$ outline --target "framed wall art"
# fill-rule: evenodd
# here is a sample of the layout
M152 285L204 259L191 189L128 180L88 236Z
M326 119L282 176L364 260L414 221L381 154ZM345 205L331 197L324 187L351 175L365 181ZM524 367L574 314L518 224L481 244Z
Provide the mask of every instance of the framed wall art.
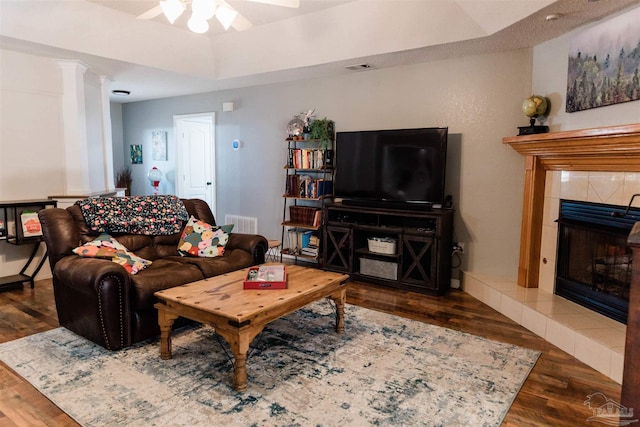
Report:
M143 146L141 145L130 145L130 149L131 163L134 164L142 164L143 162Z
M640 99L640 24L640 7L590 28L575 36L570 42L568 72L566 106L566 112L573 112L638 100Z
M167 155L167 131L159 131L152 131L152 159L155 161L164 161L168 160Z

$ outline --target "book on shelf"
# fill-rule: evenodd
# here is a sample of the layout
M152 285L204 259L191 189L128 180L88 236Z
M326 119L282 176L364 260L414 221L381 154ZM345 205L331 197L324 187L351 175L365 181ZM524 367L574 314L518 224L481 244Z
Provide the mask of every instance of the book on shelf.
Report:
M312 231L289 230L288 236L289 240L289 254L300 254L312 256L318 256L319 237Z
M296 230L289 230L288 235L290 253L295 253L299 251L303 248L302 233Z
M324 151L325 150L296 148L289 150L289 157L288 166L297 169L323 169L325 158Z
M308 192L309 182L311 181L311 177L307 176L299 176L299 196L302 197L309 197L308 194L307 196Z
M286 194L291 197L312 198L318 198L327 195L331 195L333 190L333 183L331 180L320 178L315 179L309 176L305 175L292 174L287 176L286 189Z
M23 234L24 237L42 236L42 230L38 215L36 212L28 211L23 211L21 214L21 222Z
M313 234L310 234L309 238L308 243L305 247L302 248L301 253L308 256L317 257L319 253L319 237Z
M289 214L290 222L309 226L313 226L314 219L315 215L320 209L315 207L305 206L293 206L289 206L290 216Z
M301 254L304 255L315 257L317 257L319 253L319 249L318 248L314 248L308 247L309 248L304 248L301 250Z

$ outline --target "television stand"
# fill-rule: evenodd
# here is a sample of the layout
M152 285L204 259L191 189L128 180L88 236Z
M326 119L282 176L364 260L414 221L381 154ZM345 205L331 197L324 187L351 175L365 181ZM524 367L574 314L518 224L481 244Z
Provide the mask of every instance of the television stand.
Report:
M453 209L416 210L358 206L341 203L329 203L324 206L326 223L323 238L323 267L328 270L347 273L355 280L373 283L425 294L440 295L446 293L450 286L453 215Z
M366 200L342 199L342 204L346 206L352 206L376 208L400 210L412 210L427 211L432 210L433 204L429 202L420 203L400 202L377 200Z

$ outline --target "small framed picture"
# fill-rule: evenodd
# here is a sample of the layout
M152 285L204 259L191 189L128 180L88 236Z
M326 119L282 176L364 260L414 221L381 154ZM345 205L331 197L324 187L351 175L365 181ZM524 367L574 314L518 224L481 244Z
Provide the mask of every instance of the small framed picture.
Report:
M142 150L143 146L141 145L130 145L130 149L131 163L134 164L142 164L143 162L143 152Z
M161 131L152 131L152 159L155 161L167 161L167 131Z

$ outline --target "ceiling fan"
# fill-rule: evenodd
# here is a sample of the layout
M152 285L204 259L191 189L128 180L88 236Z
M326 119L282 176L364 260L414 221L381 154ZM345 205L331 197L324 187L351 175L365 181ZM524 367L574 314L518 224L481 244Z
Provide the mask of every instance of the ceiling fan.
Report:
M246 30L252 27L251 22L232 7L224 0L161 0L158 5L136 17L137 19L146 20L152 19L164 13L170 23L174 23L179 16L186 10L188 5L191 5L192 14L187 24L189 29L196 33L206 33L209 28L208 20L214 17L222 24L225 30L232 26L237 31L241 31ZM300 0L247 0L259 3L295 8L299 8Z

